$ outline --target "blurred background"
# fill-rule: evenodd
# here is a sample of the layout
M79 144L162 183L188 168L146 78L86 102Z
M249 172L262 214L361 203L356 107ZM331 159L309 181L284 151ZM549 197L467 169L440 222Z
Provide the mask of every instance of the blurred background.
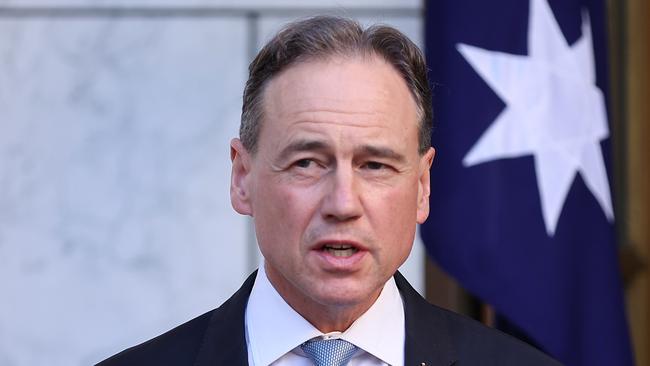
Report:
M264 1L260 0L0 0L0 366L91 365L129 346L142 342L219 305L233 293L260 261L250 221L232 211L229 198L229 140L238 134L242 90L247 77L247 65L261 46L283 23L296 18L325 13L354 17L364 24L386 23L399 28L421 47L426 48L427 4L419 0ZM609 1L606 5L610 119L613 139L611 176L617 217L617 247L637 365L650 365L650 283L647 266L650 250L649 117L648 28L649 7L644 0ZM419 238L403 270L413 285L433 302L494 325L495 312L488 299L479 299L427 257Z

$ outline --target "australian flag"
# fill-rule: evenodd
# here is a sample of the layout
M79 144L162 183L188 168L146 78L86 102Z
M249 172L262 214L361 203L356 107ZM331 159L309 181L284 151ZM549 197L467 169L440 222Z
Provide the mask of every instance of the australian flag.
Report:
M614 231L614 218L609 171L610 132L607 116L607 74L604 14L605 6L602 0L453 0L427 2L426 34L427 56L434 86L434 123L433 144L437 151L432 170L431 215L421 230L422 238L434 260L461 282L464 287L495 308L496 312L520 329L537 346L567 365L632 365L633 361L625 315Z

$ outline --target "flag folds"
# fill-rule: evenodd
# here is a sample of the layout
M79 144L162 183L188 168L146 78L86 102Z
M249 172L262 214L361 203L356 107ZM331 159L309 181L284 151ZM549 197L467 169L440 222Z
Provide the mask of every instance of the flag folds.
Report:
M567 365L629 365L633 363L624 311L614 235L614 218L608 164L610 133L607 119L606 98L607 74L603 1L583 0L509 0L481 1L460 0L428 2L426 24L427 56L434 85L434 123L433 144L438 150L432 171L431 215L421 229L422 238L434 259L468 289L492 306L544 350Z

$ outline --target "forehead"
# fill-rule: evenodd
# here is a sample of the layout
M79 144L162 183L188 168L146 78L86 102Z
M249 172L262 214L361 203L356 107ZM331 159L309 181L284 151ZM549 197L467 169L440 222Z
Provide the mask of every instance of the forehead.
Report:
M414 132L413 136L417 137L417 125L418 121L416 103L404 80L394 67L378 56L338 56L320 60L311 60L298 63L285 70L271 80L264 91L264 115L260 137L260 144L264 143L264 131L282 131L287 132L307 124L311 127L325 125L333 127L387 129L398 131Z

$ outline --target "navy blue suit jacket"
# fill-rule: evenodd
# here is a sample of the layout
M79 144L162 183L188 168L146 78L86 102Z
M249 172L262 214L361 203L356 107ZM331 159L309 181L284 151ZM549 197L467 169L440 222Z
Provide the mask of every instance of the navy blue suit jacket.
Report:
M560 365L539 351L520 341L472 320L430 304L415 291L399 272L394 276L404 302L406 330L405 345L405 366L461 366L465 365L536 366ZM128 349L98 364L100 366L191 366L229 366L248 365L244 318L246 305L257 273L253 273L236 293L218 308L196 318L144 343Z

